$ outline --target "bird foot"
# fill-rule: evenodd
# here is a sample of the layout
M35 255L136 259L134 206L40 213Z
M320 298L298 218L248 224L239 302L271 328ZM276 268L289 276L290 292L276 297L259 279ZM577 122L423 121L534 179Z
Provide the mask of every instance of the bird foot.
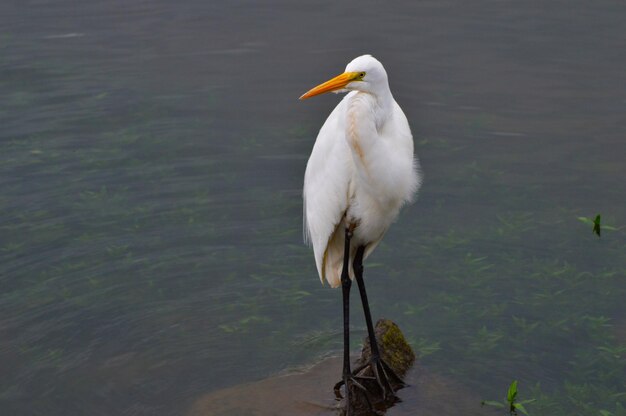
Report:
M334 385L334 392L337 400L345 399L345 416L351 416L353 412L352 405L351 396L354 392L359 391L362 393L368 406L370 411L377 415L383 415L373 408L370 398L370 394L367 390L361 383L359 380L367 379L367 377L358 376L353 374L345 374L341 380ZM344 386L345 398L341 393L341 386Z
M397 399L392 382L399 388L406 386L404 382L396 373L381 357L373 356L368 362L355 369L353 375L358 378L364 380L375 380L383 396L384 401L390 398L392 399ZM373 376L366 376L360 375L365 368L369 368Z

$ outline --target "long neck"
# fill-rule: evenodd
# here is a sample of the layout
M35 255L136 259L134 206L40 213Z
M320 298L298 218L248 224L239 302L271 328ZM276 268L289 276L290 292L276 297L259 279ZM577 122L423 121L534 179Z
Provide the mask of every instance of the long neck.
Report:
M358 92L350 97L347 108L346 119L346 139L351 149L354 163L358 167L357 171L363 181L371 181L376 174L376 169L372 164L373 158L380 148L381 133L393 112L393 98L390 92L383 95L376 95L365 92Z
M376 123L378 128L381 127L380 123L387 122L385 118L392 113L392 111L394 100L392 95L388 84L385 79L385 82L378 84L375 90L370 93L374 100L374 110L376 117Z
M360 91L353 95L348 104L347 116L348 120L348 128L353 130L352 133L359 133L354 130L356 128L363 133L368 129L375 127L376 131L380 131L393 111L394 99L387 85L383 85L385 86L374 93L370 92ZM352 134L348 132L349 137Z

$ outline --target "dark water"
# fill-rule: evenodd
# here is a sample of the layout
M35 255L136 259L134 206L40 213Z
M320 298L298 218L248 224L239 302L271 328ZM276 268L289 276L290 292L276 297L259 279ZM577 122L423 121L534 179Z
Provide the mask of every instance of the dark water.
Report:
M342 71L349 59L370 52L386 64L393 92L410 120L426 180L417 202L405 210L365 268L374 316L392 317L402 327L431 370L452 377L488 400L503 397L512 378L520 379L520 396L539 399L527 407L536 414L626 414L626 343L626 187L626 53L626 4L622 1L494 1L300 2L110 1L29 1L0 2L0 413L10 415L182 415L202 393L256 379L315 360L341 348L340 293L320 286L311 252L301 244L301 185L306 160L319 127L339 98L331 95L300 103L296 98L310 87ZM604 224L622 229L605 229L600 240L577 217L599 214ZM364 334L360 312L355 308L355 339Z

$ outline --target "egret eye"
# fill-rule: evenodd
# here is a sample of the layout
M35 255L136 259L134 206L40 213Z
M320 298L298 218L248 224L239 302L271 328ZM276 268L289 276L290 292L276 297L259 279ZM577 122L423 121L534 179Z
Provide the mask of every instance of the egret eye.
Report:
M365 76L365 72L361 72L359 75L360 78L363 78Z

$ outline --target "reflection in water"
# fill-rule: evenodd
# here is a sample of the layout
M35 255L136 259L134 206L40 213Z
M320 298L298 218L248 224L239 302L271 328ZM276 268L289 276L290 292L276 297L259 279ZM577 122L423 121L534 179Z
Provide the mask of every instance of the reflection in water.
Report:
M418 204L409 207L367 264L373 314L396 319L430 369L472 389L481 399L494 397L515 377L539 399L533 412L551 414L615 412L623 405L624 359L615 329L624 315L624 230L605 232L599 241L576 217L602 214L603 224L624 227L624 105L623 4L611 1L558 1L540 5L486 1L401 2L382 6L373 2L312 4L239 2L219 4L198 1L62 2L1 2L0 11L0 289L0 408L8 415L124 414L159 415L180 414L205 393L264 378L285 368L311 362L340 348L340 293L319 286L308 249L301 244L301 186L305 162L320 124L338 97L324 97L303 108L296 98L323 73L339 72L348 58L367 52L379 56L390 73L394 95L409 117L426 177Z

